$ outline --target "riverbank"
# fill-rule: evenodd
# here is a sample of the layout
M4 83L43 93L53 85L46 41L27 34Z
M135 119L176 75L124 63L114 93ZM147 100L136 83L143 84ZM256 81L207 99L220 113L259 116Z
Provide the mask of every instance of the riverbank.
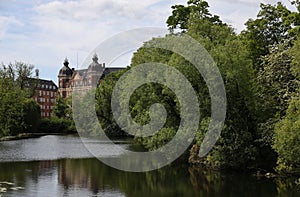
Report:
M19 134L15 136L5 136L0 138L0 141L8 141L19 140L23 139L36 138L48 135L65 135L67 134L59 133L23 133Z

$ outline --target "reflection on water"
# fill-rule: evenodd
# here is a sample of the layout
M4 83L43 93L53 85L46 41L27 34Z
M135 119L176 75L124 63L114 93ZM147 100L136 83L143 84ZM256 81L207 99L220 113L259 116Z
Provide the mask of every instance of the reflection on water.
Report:
M248 174L236 173L214 172L191 167L184 165L180 162L176 162L171 165L155 171L142 173L133 173L120 171L107 166L96 159L92 158L82 158L78 159L65 159L18 162L4 162L0 163L0 188L4 189L2 195L15 197L22 196L52 196L111 196L144 197L161 196L165 197L183 196L187 197L208 196L255 196L259 197L272 196L300 196L300 189L294 186L294 179L289 180L258 178ZM52 138L39 138L53 144L63 139L65 140L66 147L77 147L76 151L80 150L77 139L63 137ZM37 140L22 141L23 145L16 147L27 149L40 143L38 138ZM20 142L10 142L13 143L20 145ZM25 150L19 150L22 154ZM82 156L87 156L81 152ZM0 147L5 146L1 143ZM43 157L47 158L47 154Z
M300 192L297 188L287 188L281 191L276 185L276 181L264 178L260 180L250 175L234 173L229 173L211 172L193 168L178 164L178 163L155 171L143 173L133 173L116 170L105 165L96 159L65 159L54 161L45 161L10 163L0 163L0 180L14 183L13 187L24 187L23 189L15 190L11 190L9 186L5 196L115 196L142 197L162 196L166 197L183 196L189 197L200 196L254 196L278 196L299 196Z

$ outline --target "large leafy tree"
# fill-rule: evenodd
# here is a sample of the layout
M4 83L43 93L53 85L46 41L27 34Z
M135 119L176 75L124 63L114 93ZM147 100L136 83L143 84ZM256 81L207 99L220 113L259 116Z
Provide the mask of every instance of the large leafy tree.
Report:
M209 6L207 2L202 0L189 0L187 6L174 4L172 14L166 21L172 35L179 36L185 33L194 38L206 48L213 58L224 80L228 101L227 116L221 137L211 152L204 158L200 158L195 162L219 168L226 167L245 167L250 165L266 167L270 167L270 163L275 165L276 155L272 148L274 133L274 124L283 117L290 115L286 110L292 97L297 97L296 91L299 87L299 41L295 41L297 34L299 12L290 12L281 2L275 5L261 4L261 10L255 20L250 20L246 23L247 29L237 36L232 27L222 22L218 16L212 15L209 11ZM155 149L165 144L175 135L180 119L180 105L174 93L166 87L158 84L151 83L142 86L135 90L130 99L130 113L135 122L144 125L151 121L149 107L155 103L163 104L168 114L164 128L154 135L146 138L138 138L138 141L150 149ZM159 42L160 38L154 38L143 45L134 55L132 59L131 67L150 62L159 62L177 69L189 80L198 97L201 114L201 120L197 134L196 145L201 143L210 121L210 99L208 90L204 81L201 76L191 63L179 55L172 52L157 48L151 48L151 42ZM119 77L112 77L104 80L102 87L98 88L98 99L107 101L105 106L110 104L110 96L112 89ZM104 123L108 125L115 122L110 121L112 117L111 109L97 106L99 119L103 116ZM138 80L143 80L149 76L140 75ZM192 155L197 155L196 148L192 148ZM299 10L299 1L293 1ZM174 76L165 76L166 81ZM122 88L125 88L131 84L123 84ZM179 46L188 50L188 46Z
M298 0L293 0L295 1L291 1L292 5L294 5L295 6L297 11L293 12L291 12L291 13L286 19L287 23L288 23L292 24L293 28L290 30L289 31L290 36L295 36L299 35L300 31L300 1Z
M290 60L290 64L286 64L289 66L289 75L281 75L280 74L281 78L288 76L292 76L288 83L282 83L282 85L286 85L282 89L287 91L283 92L287 101L284 106L281 110L287 109L283 114L280 121L276 123L275 128L275 132L273 146L274 149L278 155L277 164L277 170L281 172L295 172L300 173L300 164L299 157L300 151L299 147L300 141L300 94L300 76L299 72L300 64L299 58L300 52L299 48L300 44L300 39L298 38L295 42L293 48L289 49L288 53Z
M261 57L270 53L270 48L288 38L288 32L292 29L292 25L291 20L287 20L291 13L282 3L278 2L276 5L266 4L260 4L261 9L258 14L256 20L250 19L246 22L247 29L241 33L245 36L254 64L254 65L257 70L261 69L260 65L262 61Z
M0 71L0 99L1 103L0 110L0 136L10 135L14 135L18 134L22 132L27 132L35 130L40 117L40 110L38 104L32 100L28 100L31 91L27 91L31 88L26 86L27 79L31 77L33 66L25 64L26 63L17 62L14 64L11 63L7 65L2 64ZM32 119L28 118L30 113Z
M253 95L251 90L253 75L251 60L247 48L243 45L243 41L234 33L233 29L221 21L218 16L212 16L208 10L208 3L204 1L189 1L187 6L178 5L173 7L173 14L168 18L167 23L173 34L174 30L184 32L196 39L206 48L213 57L220 70L225 82L229 105L227 117L222 135L213 152L208 155L202 162L208 165L219 167L237 167L241 165L246 165L251 161L254 156L255 149L252 144L254 140L253 131L253 115L254 105L252 99ZM150 84L141 88L131 98L132 108L132 114L135 120L140 120L144 124L149 121L148 110L150 104L158 102L165 104L169 104L168 112L171 112L172 121L167 121L166 128L159 132L159 134L141 141L148 147L155 148L172 138L175 133L176 127L179 124L180 116L179 104L174 93L164 87L160 87L154 84ZM202 120L200 124L200 128L197 142L201 143L206 130L210 115L210 98L206 84L197 70L187 61L179 55L161 49L151 48L147 48L147 43L134 54L131 67L146 62L157 62L166 63L180 71L189 80L197 94L199 101ZM155 39L149 42L155 41L159 41L159 39Z
M169 16L166 22L171 32L178 31L182 32L186 32L190 27L194 25L193 20L193 19L197 18L202 20L203 22L206 20L210 22L210 24L215 23L213 24L218 24L222 23L218 16L217 15L213 15L208 11L209 6L207 2L203 0L190 0L186 3L188 4L187 6L181 5L175 5L171 7L173 9L172 14L173 15Z
M273 147L278 154L277 169L282 172L295 172L300 173L300 146L299 148L300 140L300 99L298 95L298 98L292 99L289 104L289 106L287 110L286 115L283 119L276 124L275 131L275 138Z

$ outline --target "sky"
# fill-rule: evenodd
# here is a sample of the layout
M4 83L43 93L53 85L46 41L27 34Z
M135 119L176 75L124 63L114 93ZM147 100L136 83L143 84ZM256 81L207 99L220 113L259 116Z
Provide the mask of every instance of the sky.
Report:
M96 47L112 36L122 32L136 28L151 27L158 27L167 29L165 21L171 14L171 6L177 4L186 4L187 0L74 0L70 1L64 0L0 0L0 63L8 64L10 62L20 61L33 65L40 70L40 78L52 80L57 83L57 75L65 58L68 58L72 67L80 67L88 56L93 53ZM255 18L259 10L259 3L269 3L274 4L278 0L207 0L210 6L210 10L212 14L219 15L223 21L230 25L238 32L244 29L244 23L250 18ZM116 67L125 67L129 64L132 51L126 55L113 63L107 64L104 57L98 54L100 63L105 62L107 66ZM280 1L291 9L289 0Z

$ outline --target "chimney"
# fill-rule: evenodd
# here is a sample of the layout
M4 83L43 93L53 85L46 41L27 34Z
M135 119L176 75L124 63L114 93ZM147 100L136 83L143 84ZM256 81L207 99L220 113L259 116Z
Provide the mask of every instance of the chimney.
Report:
M36 78L39 78L39 69L36 69L35 72Z

